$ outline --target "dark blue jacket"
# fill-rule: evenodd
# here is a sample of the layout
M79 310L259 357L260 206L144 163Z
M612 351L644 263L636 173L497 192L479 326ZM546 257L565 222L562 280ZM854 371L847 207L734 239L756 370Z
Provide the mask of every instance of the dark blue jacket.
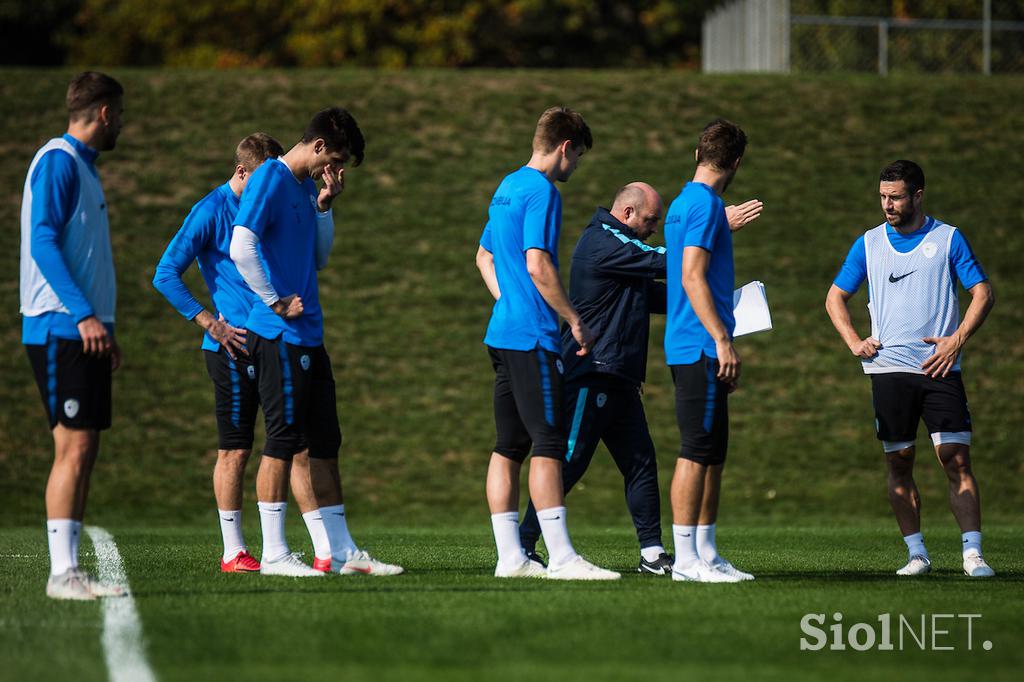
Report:
M597 337L589 354L582 357L576 355L579 347L566 324L562 329L562 347L566 381L571 381L589 373L611 375L639 385L645 380L649 333L649 314L666 312L666 290L664 282L654 281L666 277L666 252L664 247L652 247L639 240L635 232L615 218L605 208L598 208L591 222L580 237L573 254L569 293L571 301L585 323Z

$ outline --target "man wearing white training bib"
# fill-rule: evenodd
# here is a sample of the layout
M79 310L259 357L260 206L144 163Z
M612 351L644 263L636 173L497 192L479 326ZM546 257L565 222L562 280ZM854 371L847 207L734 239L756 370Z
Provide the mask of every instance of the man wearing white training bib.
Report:
M925 214L923 206L924 176L922 169L912 161L900 160L889 165L880 173L880 199L886 222L868 231L855 242L827 295L826 307L833 324L854 355L861 358L864 371L871 379L877 434L887 458L889 499L908 550L908 563L895 572L906 577L930 572L931 564L920 529L920 498L913 477L917 423L923 418L949 482L950 505L962 533L963 570L969 577L989 577L995 574L982 557L979 489L970 466L971 420L960 370L960 353L968 338L979 329L995 302L992 287L960 230ZM872 334L863 340L852 325L847 303L866 278ZM957 290L958 281L973 297L961 323L959 316Z

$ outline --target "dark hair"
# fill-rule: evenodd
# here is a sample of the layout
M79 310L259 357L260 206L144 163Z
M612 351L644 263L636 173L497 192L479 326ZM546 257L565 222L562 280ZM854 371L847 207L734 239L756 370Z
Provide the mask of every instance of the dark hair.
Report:
M728 120L719 118L708 124L703 130L698 141L697 154L698 165L705 165L721 171L731 170L739 159L743 156L747 142L747 137L741 128Z
M309 143L322 138L330 151L347 151L354 160L353 165L357 166L363 161L365 148L365 141L361 131L355 119L347 110L339 107L332 107L319 112L312 118L305 131L302 138L302 143Z
M897 160L884 168L881 172L879 178L880 182L888 182L905 181L909 194L913 194L920 189L924 189L925 185L925 179L923 171L916 163L908 160Z
M553 107L546 110L541 116L537 124L533 141L533 148L544 153L550 152L568 140L575 149L582 146L589 150L593 145L593 138L589 127L581 114L566 107Z
M103 73L91 71L87 71L78 74L72 78L67 89L66 103L70 119L76 120L86 117L92 117L96 109L103 105L111 103L123 97L123 87L117 80Z
M238 145L235 154L235 165L242 165L247 172L252 172L268 158L278 157L284 154L283 146L269 134L258 132L245 137Z

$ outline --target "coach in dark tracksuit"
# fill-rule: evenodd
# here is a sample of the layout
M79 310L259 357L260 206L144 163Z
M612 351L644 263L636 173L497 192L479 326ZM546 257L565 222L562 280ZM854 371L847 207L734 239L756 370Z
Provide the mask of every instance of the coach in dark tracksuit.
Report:
M618 191L610 211L600 207L578 241L573 255L569 298L597 339L588 356L577 356L579 347L566 327L562 331L562 357L564 362L565 402L563 406L570 431L566 458L563 464L563 486L567 493L582 477L602 439L624 477L626 499L637 533L642 555L639 572L670 576L672 562L661 542L660 503L655 452L639 391L646 374L650 313L666 313L666 284L654 280L666 277L666 256L664 247L651 247L643 242L653 234L662 217L663 203L656 191L646 183L631 183ZM520 528L521 542L528 553L533 553L541 531L531 502Z

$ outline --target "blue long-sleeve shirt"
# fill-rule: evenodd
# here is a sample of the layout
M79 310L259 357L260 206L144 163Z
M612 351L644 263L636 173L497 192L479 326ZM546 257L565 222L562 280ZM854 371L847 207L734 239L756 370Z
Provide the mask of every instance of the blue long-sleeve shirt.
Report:
M37 163L30 179L32 195L31 212L31 255L48 283L69 313L53 312L23 317L22 340L24 344L44 344L48 336L70 339L80 339L77 323L94 314L92 306L72 277L61 251L61 241L65 227L71 218L79 199L78 165L71 155L61 149L54 149L44 154ZM65 132L62 138L72 145L91 171L98 175L95 168L98 152ZM111 332L112 325L106 325Z
M214 315L221 314L229 324L239 328L243 327L256 300L255 296L245 283L230 257L230 244L233 225L241 203L228 184L223 184L196 203L186 218L182 226L169 243L156 268L153 284L168 300L183 317L190 320L203 310L203 305L195 298L182 281L182 275L196 260L209 290L215 310ZM217 351L221 346L205 333L202 345L203 350Z

